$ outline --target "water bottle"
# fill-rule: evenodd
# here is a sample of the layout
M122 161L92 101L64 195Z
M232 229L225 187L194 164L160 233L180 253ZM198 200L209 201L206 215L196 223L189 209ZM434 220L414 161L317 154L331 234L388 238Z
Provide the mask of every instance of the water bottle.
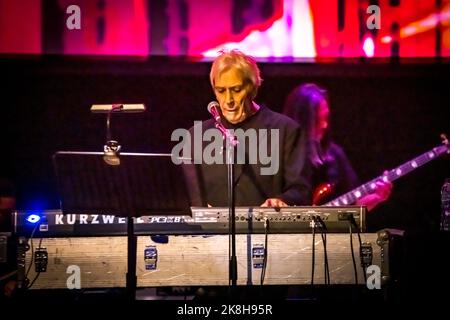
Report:
M441 230L444 231L450 231L450 178L447 178L444 183L441 190L441 209L442 207L441 216Z

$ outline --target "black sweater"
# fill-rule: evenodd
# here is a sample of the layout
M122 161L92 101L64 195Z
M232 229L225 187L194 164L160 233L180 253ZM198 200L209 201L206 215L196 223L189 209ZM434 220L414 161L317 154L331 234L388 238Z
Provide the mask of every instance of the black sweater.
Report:
M282 114L276 113L265 107L261 107L257 112L239 124L234 125L223 119L224 126L231 130L241 129L248 133L248 129L256 129L255 133L258 143L258 148L249 148L248 139L240 140L238 134L239 145L236 154L238 161L234 166L235 170L235 197L237 206L259 206L268 198L280 198L290 205L309 205L310 187L306 179L303 153L299 146L300 132L298 124ZM206 164L204 160L199 164L185 166L188 187L191 194L192 205L204 206L208 204L214 206L227 206L228 193L227 174L227 167L224 157L226 152L222 153L223 160L222 164ZM202 122L202 132L208 129L218 130L214 127L214 119ZM257 153L261 153L271 159L273 163L261 163L261 158ZM272 142L271 129L278 129L279 135L277 140L275 135ZM274 155L270 154L273 142L278 146ZM271 165L273 174L262 174L262 169L268 170ZM202 142L202 151L211 142ZM193 138L194 126L189 130ZM280 159L277 165L273 164L276 158ZM191 150L191 157L194 158L194 154ZM261 150L261 144L265 148ZM195 147L193 142L191 148Z

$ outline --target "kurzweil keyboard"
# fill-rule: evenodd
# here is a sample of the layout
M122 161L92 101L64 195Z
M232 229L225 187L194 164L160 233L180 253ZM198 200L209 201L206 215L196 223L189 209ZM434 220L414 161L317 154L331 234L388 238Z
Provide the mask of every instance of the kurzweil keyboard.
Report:
M366 208L361 206L329 207L311 206L313 207L285 207L277 209L273 208L251 207L237 207L235 211L236 219L236 232L241 234L250 233L311 233L314 227L315 232L331 232L336 233L354 231L365 232ZM33 237L45 237L96 236L104 236L127 235L127 218L105 214L63 214L61 210L48 210L46 211L16 211L13 218L16 235L29 237L34 230ZM229 230L229 213L227 207L193 207L190 214L173 216L167 215L143 216L135 218L134 229L136 235L155 235L162 234L166 235L199 234L227 234Z

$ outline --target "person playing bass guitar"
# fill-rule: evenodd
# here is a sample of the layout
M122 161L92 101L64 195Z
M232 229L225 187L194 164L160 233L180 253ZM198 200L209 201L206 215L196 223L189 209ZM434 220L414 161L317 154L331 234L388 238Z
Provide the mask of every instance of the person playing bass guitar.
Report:
M357 187L359 183L357 176L346 154L340 146L331 141L329 130L329 120L330 110L328 104L326 91L315 84L307 83L295 87L288 96L284 105L283 113L299 123L301 128L303 138L301 142L303 145L301 149L305 152L308 162L312 167L311 187L314 192L312 201L313 205L322 205L333 198ZM348 204L364 205L370 211L390 197L393 184L387 179L380 178L373 183L371 192L358 198L352 203L342 203L343 205Z

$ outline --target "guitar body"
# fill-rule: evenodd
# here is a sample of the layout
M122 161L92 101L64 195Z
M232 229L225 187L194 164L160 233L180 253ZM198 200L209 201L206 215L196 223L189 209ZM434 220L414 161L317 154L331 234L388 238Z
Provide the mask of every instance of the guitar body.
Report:
M330 183L320 183L315 189L313 193L312 204L315 206L319 205L325 202L327 198L329 198L332 193L333 193L334 189L334 185Z

